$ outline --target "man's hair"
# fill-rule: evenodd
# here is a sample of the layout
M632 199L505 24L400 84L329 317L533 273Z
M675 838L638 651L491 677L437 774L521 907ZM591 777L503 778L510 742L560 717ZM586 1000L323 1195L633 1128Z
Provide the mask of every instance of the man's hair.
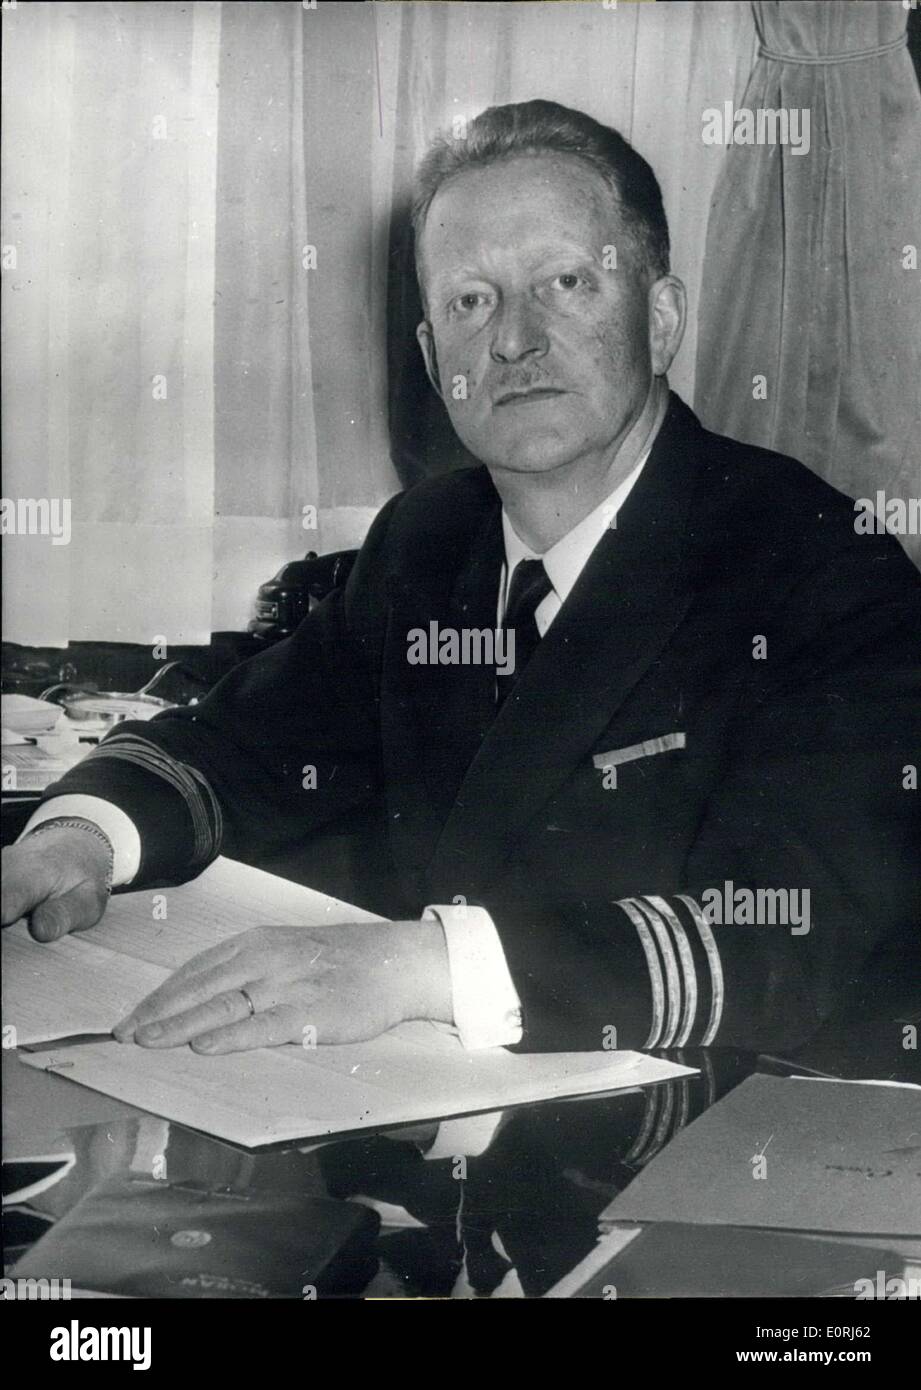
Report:
M659 184L650 165L615 129L601 124L584 113L549 101L535 100L487 108L470 123L463 138L438 135L418 167L412 217L418 271L422 230L433 199L448 181L464 171L522 155L563 154L577 157L601 175L614 195L621 216L648 272L655 278L668 273L670 252L669 232Z

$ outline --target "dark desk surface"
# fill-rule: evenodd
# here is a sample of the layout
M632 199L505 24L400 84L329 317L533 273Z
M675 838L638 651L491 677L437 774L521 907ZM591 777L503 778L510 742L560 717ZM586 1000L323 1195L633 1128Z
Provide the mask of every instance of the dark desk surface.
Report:
M686 1125L757 1067L753 1055L688 1049L675 1059L700 1067L701 1073L636 1092L534 1104L502 1112L301 1147L294 1145L264 1153L241 1150L147 1114L58 1077L22 1066L14 1054L4 1053L4 1157L12 1158L72 1150L77 1160L65 1178L33 1201L34 1208L57 1220L102 1181L150 1171L150 1154L165 1155L169 1181L226 1191L269 1190L362 1201L378 1208L382 1222L378 1243L379 1271L370 1286L356 1287L354 1293L443 1296L491 1295L536 1297L542 1295L593 1248L603 1207Z

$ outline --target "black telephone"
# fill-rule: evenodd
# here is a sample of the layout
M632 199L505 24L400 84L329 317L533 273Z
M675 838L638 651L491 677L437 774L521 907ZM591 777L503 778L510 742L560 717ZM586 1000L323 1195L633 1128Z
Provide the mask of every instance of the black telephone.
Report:
M303 559L286 563L274 577L259 587L254 607L254 615L248 624L248 632L267 642L274 642L290 635L309 611L312 604L320 601L332 590L345 584L357 555L357 550L343 550L320 556L310 550Z

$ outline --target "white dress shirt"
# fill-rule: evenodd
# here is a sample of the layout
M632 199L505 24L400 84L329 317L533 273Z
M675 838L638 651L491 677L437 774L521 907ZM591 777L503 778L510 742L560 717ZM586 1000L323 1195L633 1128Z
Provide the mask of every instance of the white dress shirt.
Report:
M510 975L498 932L488 912L483 908L457 903L431 905L424 910L423 921L439 920L444 931L448 955L455 1027L464 1046L469 1049L511 1045L520 1041L523 1032L520 1001ZM497 628L503 621L510 576L521 559L542 559L552 588L534 612L539 635L543 637L576 583L591 554L607 530L615 525L617 514L641 474L652 446L654 434L636 465L603 502L540 557L519 538L503 508L502 518L505 558L497 601ZM130 818L121 809L98 797L67 793L46 802L34 813L22 834L26 835L43 821L63 816L91 820L106 834L114 849L113 887L128 886L138 872L141 855L140 835Z

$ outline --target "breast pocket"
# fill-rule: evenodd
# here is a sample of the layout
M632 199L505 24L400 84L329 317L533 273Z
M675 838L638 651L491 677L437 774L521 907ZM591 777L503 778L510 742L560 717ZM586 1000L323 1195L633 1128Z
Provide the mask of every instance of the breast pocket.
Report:
M675 731L625 746L604 751L594 754L592 758L593 766L610 779L616 779L617 769L628 764L686 748L686 736L684 732Z

